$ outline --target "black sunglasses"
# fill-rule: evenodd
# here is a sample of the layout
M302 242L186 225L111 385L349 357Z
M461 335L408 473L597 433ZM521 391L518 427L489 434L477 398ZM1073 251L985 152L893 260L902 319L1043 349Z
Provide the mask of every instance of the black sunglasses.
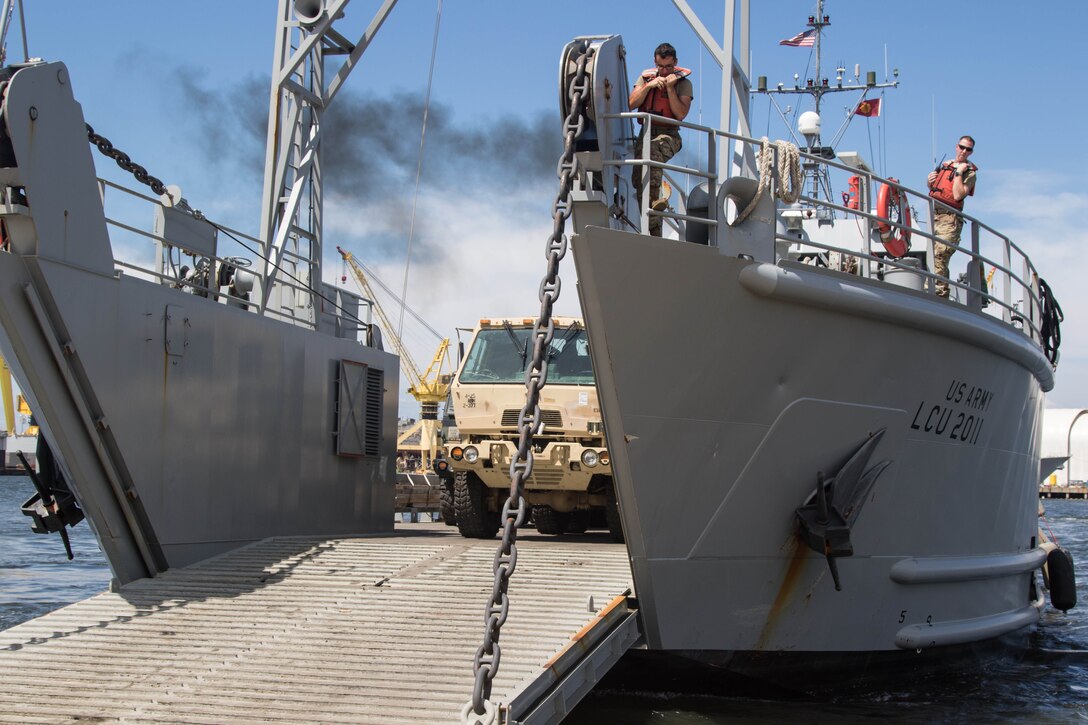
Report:
M973 145L972 147L968 147L961 144L957 144L959 149L960 149L967 152L972 152L973 150Z

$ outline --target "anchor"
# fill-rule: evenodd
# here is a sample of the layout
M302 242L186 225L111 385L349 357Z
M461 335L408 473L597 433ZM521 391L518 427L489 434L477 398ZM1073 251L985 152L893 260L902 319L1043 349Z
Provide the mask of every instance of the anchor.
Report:
M798 536L806 545L826 558L836 591L842 590L836 559L853 555L853 547L850 538L851 529L877 479L891 461L885 460L867 468L869 460L886 430L882 428L864 441L831 478L827 480L823 471L817 472L817 484L815 494L809 496L807 503L797 508L795 512L799 527Z
M36 489L37 493L25 502L21 508L23 514L32 517L32 529L35 533L46 534L58 532L61 536L69 561L74 558L66 527L74 526L84 519L84 514L66 484L62 475L57 471L52 453L44 439L39 437L38 461L41 467L41 478L35 471L22 452L17 452L18 457Z

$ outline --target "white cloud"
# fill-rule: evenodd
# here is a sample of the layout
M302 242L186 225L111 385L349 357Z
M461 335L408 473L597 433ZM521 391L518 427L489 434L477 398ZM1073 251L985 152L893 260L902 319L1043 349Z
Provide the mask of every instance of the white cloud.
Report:
M1088 318L1088 289L1084 275L1084 253L1088 246L1088 227L1082 221L1088 214L1088 196L1072 190L1081 188L1076 179L1036 171L1000 170L981 173L979 183L987 186L985 195L980 188L978 200L970 200L968 212L984 220L1007 236L1030 256L1039 274L1049 284L1065 315L1056 387L1048 396L1048 405L1052 407L1088 407L1088 339L1081 333Z
M455 328L471 327L482 317L502 316L536 317L540 309L538 286L546 271L545 245L552 229L550 202L556 191L541 184L497 194L467 192L459 196L421 193L417 214L428 219L431 228L441 228L441 240L430 240L425 249L436 250L429 259L414 259L409 274L407 304L456 346ZM399 260L368 260L367 239L376 235L404 236L407 226L368 206L347 208L328 204L327 238L343 238L342 244L400 296L404 274L403 251ZM406 315L403 339L418 366L424 369L433 357L438 341ZM579 316L573 260L568 252L559 270L563 286L553 314ZM401 395L401 416L414 416L419 407L410 397ZM325 279L340 284L340 268L327 259ZM395 325L400 311L393 300L380 300ZM349 276L347 288L356 289Z

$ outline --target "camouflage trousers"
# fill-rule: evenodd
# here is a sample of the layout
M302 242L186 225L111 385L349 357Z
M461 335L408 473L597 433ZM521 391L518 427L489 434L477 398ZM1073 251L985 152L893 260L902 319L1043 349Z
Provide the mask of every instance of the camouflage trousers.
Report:
M682 146L682 142L678 134L654 132L650 142L650 160L665 163L678 153ZM661 196L662 170L658 168L650 168L650 182L649 197L651 206ZM649 220L649 233L653 236L661 237L662 233L662 218L658 216L651 216ZM641 191L643 166L635 166L633 172L633 182L638 192L638 198L641 209ZM641 158L644 131L640 134L636 150L636 158Z
M949 212L937 211L934 216L934 233L937 238L959 246L963 220L960 215ZM949 279L949 261L957 249L934 239L934 272L945 279ZM949 294L949 284L939 279L936 283L936 295L947 298Z

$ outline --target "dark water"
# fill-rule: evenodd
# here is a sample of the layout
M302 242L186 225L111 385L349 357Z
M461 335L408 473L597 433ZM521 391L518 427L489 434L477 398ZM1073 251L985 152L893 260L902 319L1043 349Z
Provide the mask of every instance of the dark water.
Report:
M1041 625L1019 638L1022 647L1002 656L937 674L909 674L877 686L859 686L811 695L769 692L738 684L711 696L656 693L647 688L632 692L608 682L589 695L566 721L575 725L601 724L646 725L714 725L724 723L786 723L796 725L890 721L896 723L1088 723L1088 575L1081 575L1078 585L1078 607L1065 614L1046 608ZM71 532L75 561L67 561L59 537L34 535L18 506L34 492L28 478L0 476L0 630L104 591L111 574L85 521ZM1073 553L1076 562L1088 562L1088 501L1049 501L1046 521L1058 541Z
M82 522L69 532L75 558L68 562L60 537L56 535L36 535L30 529L30 518L20 513L20 506L35 493L28 477L0 477L0 626L1 630L101 592L107 588L110 578L107 564L87 523Z

